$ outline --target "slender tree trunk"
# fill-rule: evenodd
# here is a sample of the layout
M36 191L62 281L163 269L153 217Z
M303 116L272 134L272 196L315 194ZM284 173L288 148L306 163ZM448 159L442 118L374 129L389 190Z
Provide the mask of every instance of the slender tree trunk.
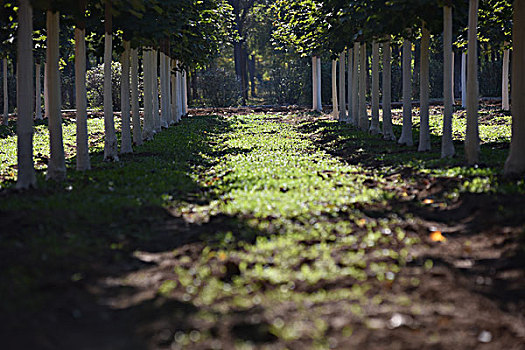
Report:
M390 37L389 39L383 43L383 97L382 101L383 119L383 138L386 140L396 141L396 138L393 131L391 108L391 56Z
M353 116L351 120L351 124L358 127L359 121L359 115L360 111L359 106L360 106L359 101L359 84L360 76L359 72L360 52L360 44L355 41L353 51L354 51L353 66L353 74L352 97L352 106Z
M453 71L452 61L452 7L446 5L443 10L444 22L443 43L444 58L443 83L444 81L443 89L444 106L443 125L443 130L441 150L441 157L452 157L455 153L452 136L453 103L451 90L452 88L452 69Z
M4 97L3 102L3 117L2 121L3 125L8 125L9 116L9 112L8 81L8 63L7 58L3 58L3 93Z
M468 41L467 77L467 121L465 143L465 152L467 164L472 165L476 164L479 160L479 146L478 113L479 102L478 97L478 88L477 35L478 0L469 0L469 18Z
M152 91L153 107L154 129L156 134L161 131L160 115L159 108L159 89L158 66L158 51L153 49L152 58Z
M32 46L33 18L33 12L29 0L20 0L19 4L18 21L18 49L19 85L20 89L17 92L20 103L18 107L17 130L17 159L18 175L16 188L21 189L25 189L36 186L36 179L33 158L33 113L32 106L33 78L32 74L33 66Z
M312 108L315 112L319 110L317 98L317 60L316 56L312 56L312 99L313 103L312 104Z
M47 80L48 82L48 66L47 61L44 65L44 116L45 118L49 118L49 100L48 85Z
M375 40L372 44L372 117L370 129L370 133L375 135L380 133L379 118L379 45Z
M502 109L506 111L510 110L509 93L509 70L510 54L510 50L506 48L504 51L503 59L502 76ZM508 45L507 41L504 45Z
M403 123L402 134L398 142L400 144L404 144L408 146L413 146L412 129L412 111L411 82L412 47L411 49L412 44L409 39L404 39L403 44L403 60L402 64L403 76Z
M322 100L322 75L321 58L317 56L317 84L316 88L317 92L317 99L320 113L321 112L323 111Z
M154 135L153 103L153 90L152 67L152 62L153 50L144 50L143 56L144 88L144 111L143 140L152 140Z
M46 59L48 71L48 81L47 81L49 105L49 119L50 157L47 174L47 179L51 179L57 181L61 181L65 179L66 172L62 130L61 102L59 66L59 18L60 16L58 12L47 11L47 55Z
M170 126L175 124L175 115L173 111L172 90L172 61L170 57L166 55L167 65L167 82L168 104L168 108L170 109L169 114L169 124Z
M454 70L455 64L455 54L453 50L452 49L451 58L451 89L450 94L451 92L451 97L452 105L456 104L455 103L455 68Z
M345 85L345 51L342 51L339 58L339 121L342 122L346 121L346 103L345 98L346 100Z
M430 32L423 23L420 53L420 120L420 129L418 151L422 152L426 151L430 151L431 148L429 122L429 87L430 83L429 78L429 58L430 36Z
M182 96L182 106L183 110L182 111L182 115L185 116L188 114L188 107L187 88L187 75L186 70L183 70L181 74L182 84L182 90L181 88Z
M133 151L132 144L130 116L130 42L125 40L123 41L124 51L121 57L122 74L121 75L121 117L122 121L121 125L122 129L121 134L121 153L132 153Z
M35 67L35 119L37 120L41 120L43 119L42 115L41 96L41 64L37 63Z
M367 80L367 62L366 47L366 43L361 43L360 48L360 64L359 73L360 77L359 86L359 129L363 131L368 131L369 126L369 122L367 112L366 94Z
M76 95L76 129L77 133L76 138L77 151L76 164L76 168L79 172L91 169L90 162L88 140L87 113L86 69L86 53L85 30L85 22L79 22L75 29L75 73Z
M139 106L139 87L138 89L139 81L138 70L139 64L138 53L138 49L131 49L131 97L133 136L133 142L136 146L143 144L142 135L141 122Z
M348 73L347 82L347 90L348 110L347 123L352 123L354 113L352 109L352 98L353 92L352 88L353 76L353 52L352 48L348 48L347 63L347 75Z
M176 74L170 71L171 81L171 114L173 122L173 123L177 123L178 121L177 108L178 108L177 103L177 83ZM174 59L171 62L173 68L176 67L176 63Z
M523 91L525 91L525 1L516 0L514 4L513 37L512 83L512 87L511 91L512 97L512 115L513 119L512 126L512 139L510 147L510 152L505 164L505 176L512 176L521 175L525 173L525 100L523 97Z
M105 0L105 38L104 61L104 118L105 134L104 157L104 161L118 161L118 148L115 130L113 110L112 91L112 23L111 4L110 0Z
M169 108L170 108L168 100L168 92L169 84L166 84L168 78L166 54L162 51L160 52L161 70L161 126L165 128L169 128L169 119L170 115Z
M461 73L461 82L462 102L462 107L466 109L467 91L467 83L466 74L467 58L467 54L466 52L462 52Z
M338 109L337 88L337 60L332 60L331 80L332 82L332 115L333 119L338 118L339 114Z

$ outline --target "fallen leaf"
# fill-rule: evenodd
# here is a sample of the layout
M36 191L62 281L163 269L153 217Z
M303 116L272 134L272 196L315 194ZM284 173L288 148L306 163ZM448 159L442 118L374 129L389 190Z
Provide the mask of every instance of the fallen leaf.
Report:
M441 231L435 231L430 234L430 239L435 242L442 242L446 240L447 239L443 236Z

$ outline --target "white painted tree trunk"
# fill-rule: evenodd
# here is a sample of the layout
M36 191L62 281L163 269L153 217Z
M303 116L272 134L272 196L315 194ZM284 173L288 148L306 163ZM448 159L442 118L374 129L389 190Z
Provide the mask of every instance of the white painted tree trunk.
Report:
M403 119L402 134L398 142L399 144L403 144L409 146L413 146L412 129L412 100L411 93L412 59L412 43L407 39L403 39L403 57L402 68L403 80L402 84L403 96Z
M395 141L396 139L393 131L391 107L391 55L390 36L388 40L383 43L383 73L382 71L383 83L382 108L383 114L383 138L386 140Z
M429 59L430 37L430 32L423 24L420 53L421 57L420 61L420 129L418 151L422 152L426 151L430 151L431 148L429 122L429 87L430 83L429 78Z
M176 74L170 71L171 81L171 114L173 122L173 123L177 123L178 121L177 108L178 108L177 103L177 83ZM176 64L175 60L172 60L172 67L175 68Z
M322 73L321 58L317 56L317 99L320 113L323 109L322 102Z
M379 45L375 40L372 44L372 109L372 117L369 132L374 135L381 133L379 122L379 93L380 95L379 86Z
M478 10L479 0L469 0L469 18L468 41L467 77L467 121L465 143L465 152L467 164L472 165L476 164L479 160L480 143L478 125L478 110L479 106L478 93L478 73L477 34Z
M42 92L41 87L41 64L39 63L35 65L35 119L38 120L42 120L43 118L42 114L41 95Z
M168 78L167 71L167 67L166 56L161 50L160 55L160 69L161 73L160 77L161 95L161 127L168 128L169 124L169 116L170 114L169 109L170 107L168 101L168 95L169 95L167 90L169 86L166 82Z
M48 82L48 66L47 61L44 65L44 116L45 118L49 118L49 102L48 85L47 80Z
M159 104L159 88L158 65L158 51L153 49L152 58L152 77L151 75L152 83L152 92L153 110L154 130L156 134L161 131L160 113Z
M502 109L506 111L510 111L509 90L509 72L510 54L510 50L505 48L503 57L502 78ZM506 42L505 45L509 45Z
M185 117L188 113L188 103L187 84L187 73L184 69L181 74L182 78L182 105L183 109L182 113Z
M118 145L115 130L113 110L112 91L112 28L111 23L106 23L104 56L104 118L105 134L104 157L104 161L118 161ZM111 17L111 13L106 13L106 21Z
M351 47L349 50L348 48L347 61L347 98L348 110L347 123L351 123L353 118L352 101L353 89L352 91L353 73L353 51Z
M29 0L19 0L18 25L18 52L19 82L18 99L20 103L18 107L17 130L17 161L18 175L16 188L21 189L25 189L36 186L36 180L33 159L33 110L32 106L33 84L33 57L32 53L33 13Z
M316 56L312 56L312 108L315 112L319 110L317 96L317 60Z
M50 156L46 178L58 181L64 181L66 174L64 149L63 144L62 126L61 105L61 91L59 67L59 18L60 16L58 12L47 11L47 40L46 59L48 72L48 79L47 83L49 104L49 118L48 123L49 127L50 147Z
M353 115L350 123L354 126L358 126L359 122L359 83L360 77L359 70L359 66L360 58L359 60L360 50L360 46L358 42L355 41L353 51L354 51L353 66L353 74L352 97L352 107Z
M338 118L339 114L338 108L337 87L337 60L332 60L331 78L332 84L332 116L334 119Z
M369 122L367 112L366 94L367 84L367 62L366 47L366 43L362 43L360 46L360 57L359 80L359 129L363 131L368 131L369 126Z
M171 88L172 76L171 72L172 70L171 61L170 57L167 55L165 56L167 68L166 69L166 75L167 97L167 108L169 109L168 122L169 126L176 124L174 118L175 116L172 111L172 99Z
M3 108L3 117L2 121L3 125L8 125L9 113L9 107L8 86L8 63L7 58L3 58Z
M339 61L339 99L338 97L339 105L339 121L342 122L346 121L347 116L346 111L346 105L345 80L345 51L340 52Z
M130 41L123 41L124 50L121 56L121 96L121 129L122 127L121 136L121 154L133 153L131 132L130 111Z
M154 129L153 106L153 90L152 67L152 63L153 51L148 49L143 51L143 66L144 78L143 76L144 84L144 114L143 137L144 140L152 140L154 136Z
M467 54L466 52L462 52L461 73L461 82L462 102L462 107L466 109L467 89L466 68L467 64Z
M181 75L179 70L177 70L175 74L175 101L174 101L176 113L176 123L180 122L182 114L182 105L181 84ZM178 69L178 61L176 61L175 65Z
M452 7L446 5L443 9L444 22L443 41L444 60L443 79L444 114L443 117L443 127L441 149L441 158L452 157L455 153L452 135L453 105L451 89L453 88L452 77L453 66L452 59L452 11Z
M510 147L510 152L505 164L505 176L512 176L521 175L525 173L525 99L523 96L525 89L525 1L516 0L514 4L513 37L512 83L512 87L511 91L512 97L512 139Z
M76 144L77 148L76 165L76 169L79 171L85 171L91 169L90 162L88 140L87 115L86 67L86 54L85 29L77 27L75 30L75 78L76 100Z
M138 53L138 49L131 49L131 97L132 123L133 141L136 146L143 144L142 135L141 120L140 116L139 103L139 87L138 89L139 81L138 69L139 65Z

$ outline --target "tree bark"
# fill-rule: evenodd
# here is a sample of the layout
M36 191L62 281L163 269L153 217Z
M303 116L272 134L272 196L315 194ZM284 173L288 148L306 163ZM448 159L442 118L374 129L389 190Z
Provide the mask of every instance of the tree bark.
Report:
M391 71L392 73L391 64L391 54L390 37L388 40L383 43L383 70L382 74L383 78L383 97L382 101L383 119L383 138L386 140L395 141L396 139L393 131L391 107Z
M443 9L444 22L443 41L444 62L443 77L443 91L444 105L443 126L441 150L441 157L452 157L455 153L452 136L453 103L451 90L452 88L452 72L453 68L452 57L452 7L446 5Z
M122 129L121 134L121 153L124 154L133 152L132 144L130 118L130 42L125 40L123 42L124 50L121 57L122 74L121 75L121 117L122 121L121 125Z
M317 81L318 77L317 72L317 60L316 56L312 56L312 99L313 103L312 108L315 111L320 111L319 105L317 97Z
M42 64L38 63L35 66L35 119L37 120L41 120L43 119L42 115L41 96L41 65Z
M502 76L502 109L506 111L510 111L509 90L509 70L510 54L510 50L506 48L504 51L503 59ZM504 45L508 45L507 41Z
M375 40L372 44L372 114L371 125L369 131L371 134L375 135L380 133L379 118L379 45Z
M3 102L3 117L2 121L3 125L8 125L9 116L9 112L8 81L8 63L7 58L3 58L3 93L4 97Z
M182 115L185 116L188 114L188 107L187 88L187 77L186 70L183 70L181 74L182 86L181 93L182 91Z
M455 54L453 50L452 49L451 58L451 90L450 90L452 105L456 104L455 103L455 68L454 70L455 64Z
M91 168L90 162L88 142L87 111L86 71L86 53L85 30L85 23L78 23L75 29L75 68L76 102L76 144L77 148L76 167L77 171L85 171Z
M359 81L360 77L359 70L359 64L360 60L359 58L360 50L360 46L358 42L355 41L353 51L354 51L353 66L353 74L352 97L352 109L353 113L351 121L351 125L358 126L359 122Z
M465 143L465 152L467 164L472 165L476 164L479 160L479 146L478 113L479 104L478 95L478 77L477 30L478 8L478 0L469 0L469 16L468 39L467 79L467 121Z
M320 113L321 112L323 111L322 100L322 73L321 58L317 56L317 84L316 88L317 92L317 99Z
M105 37L104 60L104 119L105 133L104 156L104 161L118 161L118 148L115 130L113 110L112 91L112 12L111 14L112 9L110 0L105 0Z
M366 43L361 43L360 48L360 56L359 79L359 118L358 125L360 130L364 131L368 131L369 126L368 124L369 122L367 112L366 94L367 80L367 64L366 47Z
M49 126L50 148L50 157L48 165L47 178L57 181L63 181L66 175L65 160L62 131L61 100L61 92L59 65L59 18L60 16L58 12L47 11L47 47L46 51L47 55L46 59L47 63L48 74L47 89L48 87L49 118L48 122Z
M131 99L133 135L133 141L136 146L143 144L142 135L141 122L139 106L139 91L138 84L139 86L138 69L139 64L138 55L138 49L132 49L131 52Z
M351 123L353 118L352 101L353 92L352 88L353 76L353 52L352 48L348 48L347 63L347 75L348 73L347 82L347 100L348 108L347 123Z
M342 122L346 121L347 116L346 111L346 105L345 80L345 52L344 50L340 53L339 62L339 99L338 97L339 103L339 121Z
M514 4L513 37L512 83L512 87L511 91L512 97L512 103L511 107L513 120L512 125L512 137L509 156L506 161L505 166L505 175L510 176L523 175L525 172L525 100L523 97L523 91L525 91L525 1L516 0Z
M154 132L157 133L161 131L161 127L159 107L159 89L158 66L158 51L153 49L152 56L152 65L151 69L152 89L153 113L154 128Z
M48 85L47 80L48 82L48 66L47 61L44 65L44 116L45 118L49 118L49 100Z
M462 102L462 107L466 109L467 89L466 69L467 63L467 54L466 52L462 52L461 73L461 82Z
M426 151L430 151L431 147L430 137L429 120L429 62L430 32L423 24L420 51L420 123L420 129L418 151L422 152Z
M21 102L18 107L17 130L17 162L18 174L16 188L21 189L25 189L36 186L36 179L33 158L33 112L32 107L33 77L32 73L33 69L32 43L33 23L33 12L29 0L20 0L19 4L18 21L18 53L19 81L18 100Z
M144 140L152 140L154 135L153 105L153 93L152 64L152 57L153 55L152 50L144 50L143 56L144 88L144 114L143 137Z
M334 119L338 118L339 114L338 110L337 85L337 60L332 60L331 78L332 86L332 116Z
M165 53L161 51L160 53L161 67L161 126L165 128L169 127L170 111L169 100L168 101L169 92L168 94L169 82L167 83L168 79L167 62Z
M171 85L171 116L174 124L178 122L177 108L177 83L176 74L171 72L171 70L170 69ZM172 67L176 67L176 63L173 59L171 62Z
M412 43L408 39L404 39L403 44L403 60L402 64L403 76L403 121L402 134L398 142L400 144L404 144L408 146L413 146L412 129L412 111L411 82Z

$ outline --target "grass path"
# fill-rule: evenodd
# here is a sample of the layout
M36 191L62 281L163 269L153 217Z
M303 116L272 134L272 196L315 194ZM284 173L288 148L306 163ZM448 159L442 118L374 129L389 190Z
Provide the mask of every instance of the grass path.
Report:
M73 171L67 184L39 183L41 189L23 194L6 191L0 204L0 223L5 233L0 241L4 264L0 273L1 308L8 343L64 349L83 342L85 348L292 349L364 348L381 349L459 348L466 349L519 348L525 336L523 248L522 235L525 223L519 211L523 206L523 183L504 182L497 171L500 150L486 151L488 164L477 169L461 168L459 160L441 161L366 135L335 122L306 115L204 116L187 119L116 163L103 163L99 153L93 158L94 170L84 175ZM31 337L16 336L27 332Z

